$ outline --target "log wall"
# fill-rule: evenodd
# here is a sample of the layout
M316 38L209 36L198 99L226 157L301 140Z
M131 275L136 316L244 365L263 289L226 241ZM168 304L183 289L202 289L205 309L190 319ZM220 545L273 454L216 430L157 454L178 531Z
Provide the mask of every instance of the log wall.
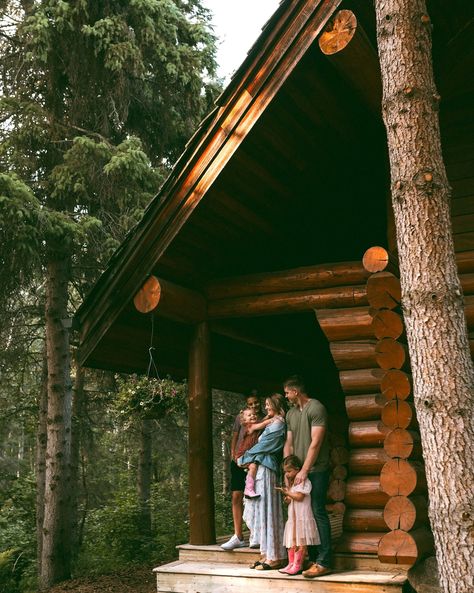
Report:
M367 307L317 310L316 316L330 344L330 349L339 372L349 420L348 439L348 450L335 447L331 453L334 466L329 496L334 500L332 492L344 492L344 497L339 499L344 510L344 534L338 544L338 551L348 553L378 553L380 560L387 563L412 564L430 548L431 536L428 525L426 487L420 437L412 397L412 385L408 352L405 341L403 320L400 309L401 294L397 265L385 250L378 248L367 251L362 262L366 270L372 273L366 281ZM347 468L347 480L342 488L339 467ZM464 283L469 286L470 280L467 276Z

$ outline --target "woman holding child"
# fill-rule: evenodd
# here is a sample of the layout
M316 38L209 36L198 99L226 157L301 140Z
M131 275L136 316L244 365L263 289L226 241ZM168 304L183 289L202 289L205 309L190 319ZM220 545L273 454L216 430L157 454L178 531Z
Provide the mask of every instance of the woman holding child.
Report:
M238 460L239 465L248 467L245 492L247 498L244 511L244 520L251 532L251 542L260 544L261 559L251 567L260 570L268 570L281 567L286 555L283 537L284 523L280 492L276 489L279 485L281 457L286 435L286 424L285 420L286 400L281 394L274 394L266 398L265 405L267 415L263 422L251 425L248 429L249 432L264 429L256 444L244 453Z

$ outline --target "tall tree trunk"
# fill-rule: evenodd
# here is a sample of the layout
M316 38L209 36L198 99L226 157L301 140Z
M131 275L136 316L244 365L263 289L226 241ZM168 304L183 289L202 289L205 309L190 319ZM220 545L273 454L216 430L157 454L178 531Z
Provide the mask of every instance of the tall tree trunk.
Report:
M144 536L151 536L151 510L150 506L151 488L152 466L152 442L153 420L149 419L142 419L140 425L140 445L138 469L138 477L137 486L140 509L140 527Z
M41 384L41 388L38 400L38 422L36 440L36 461L35 465L36 475L36 521L37 543L37 556L38 574L41 574L43 534L44 510L45 478L46 456L47 434L48 375L46 351L44 351L43 358Z
M72 396L70 375L69 344L68 330L64 327L63 322L67 317L68 288L69 268L67 259L58 257L50 260L47 265L46 313L46 341L48 372L48 398L46 466L42 555L40 579L40 587L45 589L62 580L70 578L71 570L70 527L71 523L70 508L70 461Z
M438 111L439 98L434 82L431 57L431 25L424 0L377 0L376 5L378 42L383 84L383 115L387 131L391 171L392 197L396 223L402 290L402 302L412 365L415 402L423 444L430 499L430 518L435 540L441 582L444 593L471 593L474 589L474 502L472 492L474 481L474 408L473 393L474 373L469 352L469 345L463 310L463 299L455 262L449 207L450 190L441 151Z
M71 461L70 465L71 487L71 555L74 560L79 552L80 537L79 534L79 513L78 509L79 499L79 490L80 453L82 445L82 427L84 420L84 391L85 373L83 368L76 364L73 396L72 419L71 442Z

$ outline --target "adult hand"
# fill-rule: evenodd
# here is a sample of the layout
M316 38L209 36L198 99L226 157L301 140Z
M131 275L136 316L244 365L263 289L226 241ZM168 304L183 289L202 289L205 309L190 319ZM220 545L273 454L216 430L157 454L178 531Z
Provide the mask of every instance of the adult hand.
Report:
M308 472L303 469L301 469L296 475L294 479L294 484L297 485L301 483L306 479L307 479L308 473Z

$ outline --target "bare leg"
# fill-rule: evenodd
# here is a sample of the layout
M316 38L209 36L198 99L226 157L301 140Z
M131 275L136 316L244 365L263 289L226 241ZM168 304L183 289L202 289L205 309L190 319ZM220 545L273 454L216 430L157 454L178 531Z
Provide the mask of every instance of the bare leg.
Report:
M243 497L244 495L242 491L232 491L232 511L235 535L241 540L243 539L242 528L243 504Z

